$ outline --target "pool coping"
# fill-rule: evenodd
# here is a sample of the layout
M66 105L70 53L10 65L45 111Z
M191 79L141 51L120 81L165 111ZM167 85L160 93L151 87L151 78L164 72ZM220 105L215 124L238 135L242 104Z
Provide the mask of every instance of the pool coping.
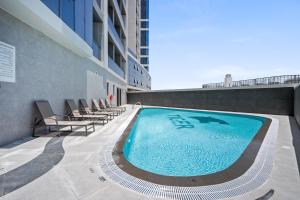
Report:
M114 161L118 167L127 173L137 178L150 182L163 185L171 186L190 187L210 185L218 184L230 181L240 176L246 172L251 166L253 164L259 150L263 141L268 130L272 120L268 118L264 117L265 121L254 137L238 159L230 166L224 170L214 173L206 175L194 176L169 176L161 175L146 171L135 166L128 161L124 156L123 152L123 148L129 135L132 128L135 123L138 116L141 111L141 108L135 115L117 142L114 148L112 153Z
M247 115L250 116L259 116L267 118L271 120L269 128L265 136L265 138L262 142L252 166L240 176L226 182L209 185L195 186L183 186L165 185L143 180L123 171L120 167L124 167L115 163L115 155L112 155L113 149L127 127L125 126L123 130L115 136L114 140L108 145L104 149L100 156L100 165L104 173L112 180L129 189L148 195L155 197L161 197L175 199L184 199L188 198L203 199L212 199L227 198L243 194L253 190L263 184L268 178L272 170L274 148L275 148L278 129L278 120L263 114L256 114L232 112L216 111L207 110L210 112L216 112ZM128 125L132 120L138 111L136 110L128 120ZM200 111L196 109L185 109L188 110L193 110ZM149 107L158 107L156 106L146 106ZM202 111L208 111L206 110L199 110ZM163 108L162 106L157 108ZM178 109L184 109L183 107Z

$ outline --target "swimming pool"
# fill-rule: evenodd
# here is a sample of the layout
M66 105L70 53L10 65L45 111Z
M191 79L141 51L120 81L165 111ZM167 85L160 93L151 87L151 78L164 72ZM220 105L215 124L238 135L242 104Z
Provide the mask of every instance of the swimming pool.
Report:
M156 108L145 108L140 110L117 144L115 150L114 155L123 155L116 161L122 169L132 175L152 182L169 185L192 186L215 184L227 181L237 177L244 173L251 165L254 161L267 129L270 123L268 119L262 117L246 115L178 109Z

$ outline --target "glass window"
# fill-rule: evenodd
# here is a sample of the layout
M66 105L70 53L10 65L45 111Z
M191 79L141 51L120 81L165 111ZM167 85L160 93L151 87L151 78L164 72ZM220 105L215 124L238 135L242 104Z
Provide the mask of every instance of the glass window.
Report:
M149 19L149 0L141 0L141 18L144 19Z
M142 21L141 24L141 28L149 28L149 22L147 21Z
M149 32L147 31L141 31L141 46L149 46Z
M60 1L61 5L61 17L64 22L73 30L75 30L75 4L74 0L62 0Z
M147 58L141 58L141 64L149 64L149 59Z
M42 0L43 3L58 16L59 16L60 5L59 4L59 0Z
M143 49L145 48L141 49L141 55L149 55L149 49Z
M85 22L85 41L91 46L92 46L93 40L93 1L91 0L86 0L84 1L85 3L84 7L85 9L85 18L84 16Z
M83 1L75 1L75 31L83 40L85 37L85 19L85 2Z

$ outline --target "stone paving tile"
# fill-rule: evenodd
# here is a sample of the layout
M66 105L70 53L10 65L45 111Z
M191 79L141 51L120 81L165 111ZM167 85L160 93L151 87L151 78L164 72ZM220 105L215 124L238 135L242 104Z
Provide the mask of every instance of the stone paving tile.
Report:
M16 190L4 196L0 199L11 200L33 200L72 199L97 200L101 199L106 200L142 200L159 199L143 195L132 191L117 184L106 178L99 166L99 154L106 143L110 142L113 135L117 133L122 123L126 121L131 112L130 107L127 112L118 117L105 126L97 126L97 131L87 137L81 136L68 136L63 138L62 145L65 153L60 162L54 164L52 168ZM292 140L288 116L271 116L278 118L280 122L276 154L272 173L268 181L254 191L231 199L253 200L267 193L270 189L274 189L275 193L271 199L300 199L300 181ZM47 142L53 138L47 137L24 142L16 143L6 148L0 148L0 178L1 176L1 161L14 162L15 169L31 161L38 155L42 153ZM50 154L44 155L44 159L38 160L42 165L27 164L27 168L30 167L37 170L29 170L25 177L36 176L36 174L46 169L48 164L53 162L53 155L57 154L56 150L52 148ZM4 178L0 179L0 197L4 189ZM19 156L23 156L21 160Z

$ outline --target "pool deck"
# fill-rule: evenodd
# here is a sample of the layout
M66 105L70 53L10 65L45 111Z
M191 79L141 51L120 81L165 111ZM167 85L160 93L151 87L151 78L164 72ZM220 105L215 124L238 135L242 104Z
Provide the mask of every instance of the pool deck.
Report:
M128 105L127 111L104 126L97 126L96 131L87 137L83 136L79 136L81 130L77 130L68 136L57 137L53 137L54 133L50 135L33 139L30 138L15 142L6 146L0 147L0 199L15 200L20 199L24 200L57 199L71 200L75 199L94 200L92 199L119 200L128 200L157 199L143 195L125 188L110 180L103 172L100 167L99 155L103 151L103 147L112 141L114 135L125 129L130 120L130 118L137 110ZM297 157L299 163L300 151L300 132L293 118L287 116L267 115L263 116L275 118L279 120L279 126L276 149L272 171L270 176L264 184L251 192L230 199L247 199L251 200L256 199L264 195L273 188L274 194L270 199L299 199L300 195L300 185L299 168L297 164ZM298 145L294 147L293 143Z

